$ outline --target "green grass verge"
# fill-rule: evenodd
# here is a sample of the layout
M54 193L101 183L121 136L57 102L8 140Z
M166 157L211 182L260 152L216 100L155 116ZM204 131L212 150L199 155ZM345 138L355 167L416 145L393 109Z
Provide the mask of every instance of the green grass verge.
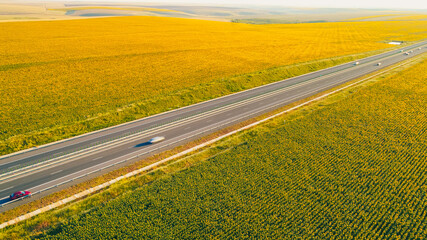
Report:
M60 124L54 127L17 135L0 140L0 155L7 154L40 145L60 140L134 120L159 113L204 101L277 81L295 76L330 67L390 50L391 49L383 49L381 50L358 54L314 61L270 69L213 81L205 84L201 84L190 88L181 89L165 95L156 96L124 106L109 112L99 113L96 117L92 117L83 121L74 122L67 124ZM15 68L20 66L10 66Z
M60 239L81 238L113 239L119 237L167 239L172 238L284 238L293 239L321 238L369 239L418 238L424 236L426 198L425 178L427 145L425 128L427 121L425 115L427 90L424 84L427 61L393 76L371 83L365 88L353 88L324 100L219 143L214 147L161 168L154 172L122 182L101 193L75 203L65 208L53 211L7 229L0 236L6 239L22 238L31 235L39 237L48 234Z

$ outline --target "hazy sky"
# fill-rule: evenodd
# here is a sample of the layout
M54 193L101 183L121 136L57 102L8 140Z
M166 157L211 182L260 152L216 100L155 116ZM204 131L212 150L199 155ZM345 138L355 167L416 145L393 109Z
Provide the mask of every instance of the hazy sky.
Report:
M175 3L183 3L214 4L228 4L261 5L277 5L284 6L307 7L320 7L343 8L394 8L417 9L427 9L427 0L163 0L157 1L125 0L121 1L115 0L78 0L78 2L91 2L95 1L100 2L144 2ZM67 0L70 2L75 0Z

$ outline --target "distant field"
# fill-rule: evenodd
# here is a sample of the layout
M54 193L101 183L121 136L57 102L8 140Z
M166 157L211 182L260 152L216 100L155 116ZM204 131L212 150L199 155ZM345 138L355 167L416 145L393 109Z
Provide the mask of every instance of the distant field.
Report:
M127 238L150 239L388 239L422 239L426 236L427 178L425 174L427 170L427 116L427 91L425 80L427 73L427 60L396 75L384 78L365 87L350 91L345 95L333 96L319 103L296 112L250 131L246 142L182 171L162 178L95 207L87 212L71 217L59 226L48 230L37 230L50 225L49 220L39 222L36 228L29 228L41 233L46 239L87 239L95 236L100 239ZM27 230L24 224L15 228L22 233Z
M398 21L405 20L427 20L427 15L425 14L416 14L418 15L413 15L400 17L392 18L392 20L400 20Z
M47 9L49 10L60 11L79 10L101 9L114 10L120 10L139 11L159 11L174 12L178 12L178 11L166 9L152 8L132 7L115 7L97 6L91 6L87 7L71 7L55 9Z
M276 6L272 7L254 6L227 6L207 5L199 5L155 3L125 3L107 3L95 2L91 3L77 2L69 3L57 1L39 2L27 2L4 0L0 0L0 21L21 21L38 20L79 19L95 17L122 16L156 16L198 19L230 22L231 21L255 24L309 23L318 22L328 22L345 21L345 19L362 18L356 21L374 21L390 20L394 17L399 16L413 15L423 13L418 11L395 11L375 9L347 9L325 8L302 8L282 7Z
M31 2L23 3L9 1L7 4L0 0L0 21L24 21L44 19L59 19L74 18L69 16L65 16L63 12L53 11L47 11L44 4L40 3L29 3ZM57 3L52 3L52 6L57 6Z
M0 153L10 152L131 120L274 81L284 77L303 73L354 59L350 58L341 58L322 65L316 64L302 69L298 64L291 69L283 68L281 73L264 79L255 76L264 70L317 60L349 55L391 47L384 40L414 41L427 38L426 25L424 21L332 23L269 25L252 25L184 19L149 17L121 17L113 18L42 22L18 22L0 23L0 97L0 110L2 114L0 122ZM240 74L240 78L229 80Z
M391 17L402 16L402 14L385 14L381 15L377 15L367 16L360 17L348 19L346 20L350 21L355 21L371 19L382 18L387 17Z
M162 8L133 7L125 7L93 6L88 6L84 7L82 6L80 7L68 7L64 8L48 9L50 11L57 11L64 12L65 15L72 16L89 17L100 16L127 16L144 15L148 15L148 16L152 15L157 16L155 15L163 14L175 16L188 16L190 15L179 11Z
M404 21L423 20L427 20L427 15L423 14L409 13L405 13L403 12L401 13L388 14L378 15L366 16L354 18L343 20L344 21L390 21L388 20L397 21Z
M231 21L237 23L256 24L285 24L298 23L302 23L298 20L294 20L278 19L272 19L254 18L250 18L248 19L234 19ZM308 21L303 22L305 23L313 23L328 22L325 20L312 20Z

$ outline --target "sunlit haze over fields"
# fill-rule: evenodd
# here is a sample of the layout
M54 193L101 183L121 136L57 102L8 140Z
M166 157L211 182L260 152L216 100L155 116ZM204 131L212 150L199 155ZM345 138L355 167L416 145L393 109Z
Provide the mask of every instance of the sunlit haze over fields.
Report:
M298 1L280 0L262 0L264 1L256 0L162 0L160 1L152 1L150 2L165 3L177 3L200 4L227 4L250 5L276 5L281 6L304 7L317 7L340 8L379 8L383 9L388 8L419 9L427 9L427 1L419 0L408 0L404 1L390 0L379 0L375 1L367 0L360 0L356 1L352 0L343 0L339 1L333 0L325 0L321 1L315 0L302 0ZM117 0L82 0L76 1L70 0L66 2L122 2ZM147 2L149 1L129 0L125 2Z

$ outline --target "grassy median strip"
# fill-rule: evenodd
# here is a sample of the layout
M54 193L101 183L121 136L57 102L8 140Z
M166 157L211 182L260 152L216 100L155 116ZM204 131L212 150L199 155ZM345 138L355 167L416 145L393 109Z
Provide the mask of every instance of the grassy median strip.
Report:
M107 190L72 204L64 208L49 212L5 230L2 237L8 239L23 237L22 233L26 232L31 235L49 232L54 233L58 232L76 234L71 228L80 229L79 221L84 221L88 224L97 224L90 216L94 214L109 215L108 211L112 211L111 206L119 204L126 204L127 199L134 201L134 194L142 198L130 204L146 214L148 218L138 219L145 225L153 224L163 229L169 229L158 222L154 223L149 220L158 218L152 215L156 205L159 210L169 212L164 208L176 209L179 216L189 203L176 187L183 187L182 191L194 196L206 197L207 192L220 203L225 204L221 199L234 198L227 195L221 198L215 188L222 189L227 185L216 185L214 179L220 182L229 184L233 179L239 182L235 187L236 196L249 197L238 188L240 183L259 185L252 181L250 175L255 174L257 181L266 182L266 177L272 186L281 186L282 182L265 174L269 171L279 175L283 173L267 169L276 167L288 174L281 176L289 183L296 181L303 185L287 190L282 193L295 198L298 191L303 191L308 198L317 192L326 194L325 182L316 181L316 172L309 169L321 169L322 176L336 177L337 182L330 178L330 187L341 189L338 193L349 190L353 195L358 188L349 188L349 184L340 183L345 178L337 171L331 171L329 166L348 167L353 163L360 167L367 167L373 153L391 157L396 147L403 151L409 147L400 145L408 141L415 147L414 154L425 151L419 141L426 141L422 131L420 136L407 135L410 139L400 139L411 124L411 132L417 131L423 122L423 117L418 116L423 105L421 100L417 94L426 95L419 86L422 82L417 74L425 75L426 61L392 77L388 77L379 82L370 82L366 88L356 87L288 115L222 141L191 156L179 160L172 164L164 166L150 173L115 184ZM379 164L380 157L375 156L374 168L350 169L348 174L362 173L362 180L371 178L375 172L388 173ZM362 146L363 156L368 158L359 159L353 154L350 163L346 163L346 152L352 150L352 140L356 146ZM364 139L374 133L373 143L358 141L361 133ZM182 208L170 200L176 196L183 197ZM399 146L384 144L384 148L374 148L376 141L383 143L388 142L399 144ZM288 210L298 206L294 203L288 206L282 202L278 204ZM157 204L166 199L172 202L161 207ZM250 191L265 196L266 192L254 189ZM402 161L413 155L404 151ZM405 108L399 112L398 107L412 105L412 109ZM236 169L240 169L246 176L243 180ZM196 225L200 219L195 214L192 218ZM83 237L91 231L87 229L81 231ZM197 200L198 206L203 208L204 201ZM204 189L202 193L195 193L192 189ZM292 166L293 172L289 172L285 166ZM323 209L316 209L322 211L335 211L336 209ZM206 184L206 189L199 185L197 181ZM392 98L396 106L388 106ZM257 214L272 214L258 210ZM201 172L207 172L205 177L200 178ZM310 208L309 202L303 202L305 207ZM201 216L208 217L201 208ZM203 233L197 232L201 238L206 237ZM363 203L362 199L355 199L359 204ZM301 214L294 219L301 221ZM296 170L297 165L302 168L300 172ZM108 219L104 219L105 223L112 224ZM224 211L233 211L225 206ZM218 178L211 178L214 174L218 174ZM270 159L261 156L275 156ZM252 165L259 169L254 172ZM260 202L254 202L258 206L262 206ZM213 221L216 227L220 223ZM140 230L146 233L154 231ZM167 234L166 230L158 234ZM319 223L313 220L310 224ZM351 183L354 179L346 179ZM232 194L228 190L224 194ZM148 208L139 209L143 205ZM124 212L128 209L120 207ZM172 225L176 218L172 217ZM153 205L146 206L150 201ZM417 93L413 95L412 88ZM257 176L257 171L263 174ZM238 205L243 202L233 202ZM307 210L307 214L314 214ZM406 114L404 119L401 114ZM413 79L407 81L401 79Z

